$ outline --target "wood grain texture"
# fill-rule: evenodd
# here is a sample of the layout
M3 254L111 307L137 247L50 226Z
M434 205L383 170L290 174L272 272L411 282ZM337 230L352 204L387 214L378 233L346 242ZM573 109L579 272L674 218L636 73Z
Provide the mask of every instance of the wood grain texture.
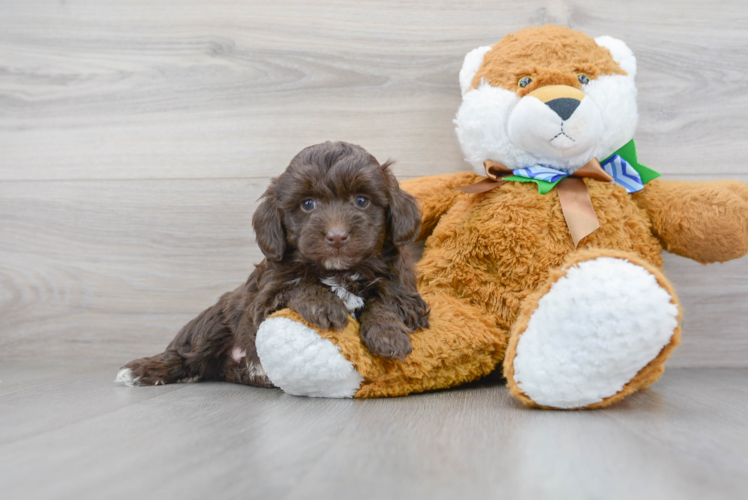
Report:
M464 169L451 121L460 101L457 74L466 51L496 41L504 34L526 26L552 22L583 30L594 36L606 34L626 40L638 57L641 119L637 137L643 159L667 173L745 174L745 114L748 109L746 86L748 8L739 0L719 4L674 0L659 2L530 1L509 3L488 1L368 2L365 7L354 1L159 1L143 0L42 2L4 0L0 20L0 102L4 108L0 120L3 179L67 179L116 178L251 177L277 174L301 147L332 138L361 143L378 156L400 159L400 173L413 176Z
M256 200L271 176L277 175L300 148L331 138L360 143L379 158L394 157L399 178L466 170L451 121L460 101L457 75L464 53L522 27L550 22L565 24L595 36L607 34L626 40L639 59L640 123L637 136L641 160L675 179L735 178L747 181L748 50L748 6L739 0L711 4L694 0L653 2L534 1L518 2L375 1L364 4L350 0L294 1L194 1L138 0L53 2L0 0L0 359L102 358L123 361L160 350L186 321L243 280L260 257L249 225ZM745 302L748 294L748 260L706 267L668 255L665 266L685 305L684 344L676 353L671 366L748 366Z
M280 391L219 383L200 383L144 388L117 387L111 381L117 365L37 365L0 363L0 481L5 499L168 499L177 498L320 499L324 498L453 499L457 498L534 499L743 499L748 480L743 472L748 468L748 369L669 370L659 383L614 407L592 412L559 412L528 410L512 399L503 385L485 383L454 390L383 400L327 400L287 396Z

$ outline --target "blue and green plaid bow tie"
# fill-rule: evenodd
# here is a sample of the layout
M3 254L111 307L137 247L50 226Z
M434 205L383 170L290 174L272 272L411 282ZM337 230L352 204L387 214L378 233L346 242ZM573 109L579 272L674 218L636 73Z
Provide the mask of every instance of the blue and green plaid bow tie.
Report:
M635 144L633 138L600 164L597 159L593 159L572 174L541 165L513 170L498 162L489 159L483 162L487 178L471 185L456 188L464 192L474 194L487 192L510 181L523 182L534 182L538 187L538 193L544 195L557 187L559 201L575 247L582 239L596 230L599 226L599 221L595 212L589 192L582 178L591 178L598 181L615 183L625 188L628 193L634 193L642 190L645 184L660 176L659 173L638 162Z
M615 154L602 163L601 167L613 178L613 182L620 185L625 188L628 193L632 193L637 192L643 189L644 184L640 175L630 164L619 155ZM562 171L541 165L537 165L532 167L512 170L512 174L519 177L539 180L551 183L555 183L570 175Z

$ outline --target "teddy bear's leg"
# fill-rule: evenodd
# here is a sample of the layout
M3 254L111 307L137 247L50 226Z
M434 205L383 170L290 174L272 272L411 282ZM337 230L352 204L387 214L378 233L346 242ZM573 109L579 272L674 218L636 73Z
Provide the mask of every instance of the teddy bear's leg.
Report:
M659 269L633 254L617 251L590 249L572 253L562 268L552 272L546 284L523 302L520 314L513 328L504 364L504 372L512 394L528 405L562 409L596 408L609 405L640 389L645 388L658 379L664 370L664 364L680 339L680 307L672 286Z
M264 321L258 329L256 341L257 351L264 369L273 384L290 394L317 397L370 397L399 396L421 391L451 387L477 379L490 373L503 358L508 338L507 332L497 327L495 320L481 310L464 301L439 292L423 294L431 309L430 328L411 334L413 352L402 361L374 357L363 344L358 334L359 323L352 318L346 328L339 332L319 331L304 322L298 314L288 309L279 311Z
M306 323L293 311L285 309L265 320L258 329L256 340L256 347L262 366L272 383L286 392L293 395L314 397L345 398L353 397L364 380L352 363L341 354L339 347L320 335L314 327ZM358 327L352 318L344 332Z

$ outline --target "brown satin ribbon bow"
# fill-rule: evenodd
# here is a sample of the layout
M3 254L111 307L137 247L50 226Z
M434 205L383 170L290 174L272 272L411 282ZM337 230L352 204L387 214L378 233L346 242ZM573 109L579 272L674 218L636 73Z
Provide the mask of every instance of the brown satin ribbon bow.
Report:
M598 219L593 206L589 192L582 178L586 177L605 182L614 182L613 177L603 170L597 159L593 159L568 177L561 179L556 186L563 214L576 248L581 239L590 234L600 227ZM483 193L509 182L501 179L513 175L512 169L492 160L485 160L484 167L488 178L472 185L457 188L466 193Z

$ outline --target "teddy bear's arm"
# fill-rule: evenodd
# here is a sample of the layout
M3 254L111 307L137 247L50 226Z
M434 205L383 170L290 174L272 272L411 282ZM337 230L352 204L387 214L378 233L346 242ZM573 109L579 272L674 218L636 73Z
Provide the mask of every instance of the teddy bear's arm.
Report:
M460 197L467 195L456 188L473 184L483 179L483 177L471 172L460 172L460 173L431 176L407 180L400 183L400 187L407 192L417 198L422 217L422 225L417 241L423 240L429 236L440 219Z
M703 264L726 261L744 256L748 251L748 185L742 182L731 180L696 182L657 179L647 184L643 190L633 195L638 205L646 210L652 223L652 229L665 250L697 261Z

